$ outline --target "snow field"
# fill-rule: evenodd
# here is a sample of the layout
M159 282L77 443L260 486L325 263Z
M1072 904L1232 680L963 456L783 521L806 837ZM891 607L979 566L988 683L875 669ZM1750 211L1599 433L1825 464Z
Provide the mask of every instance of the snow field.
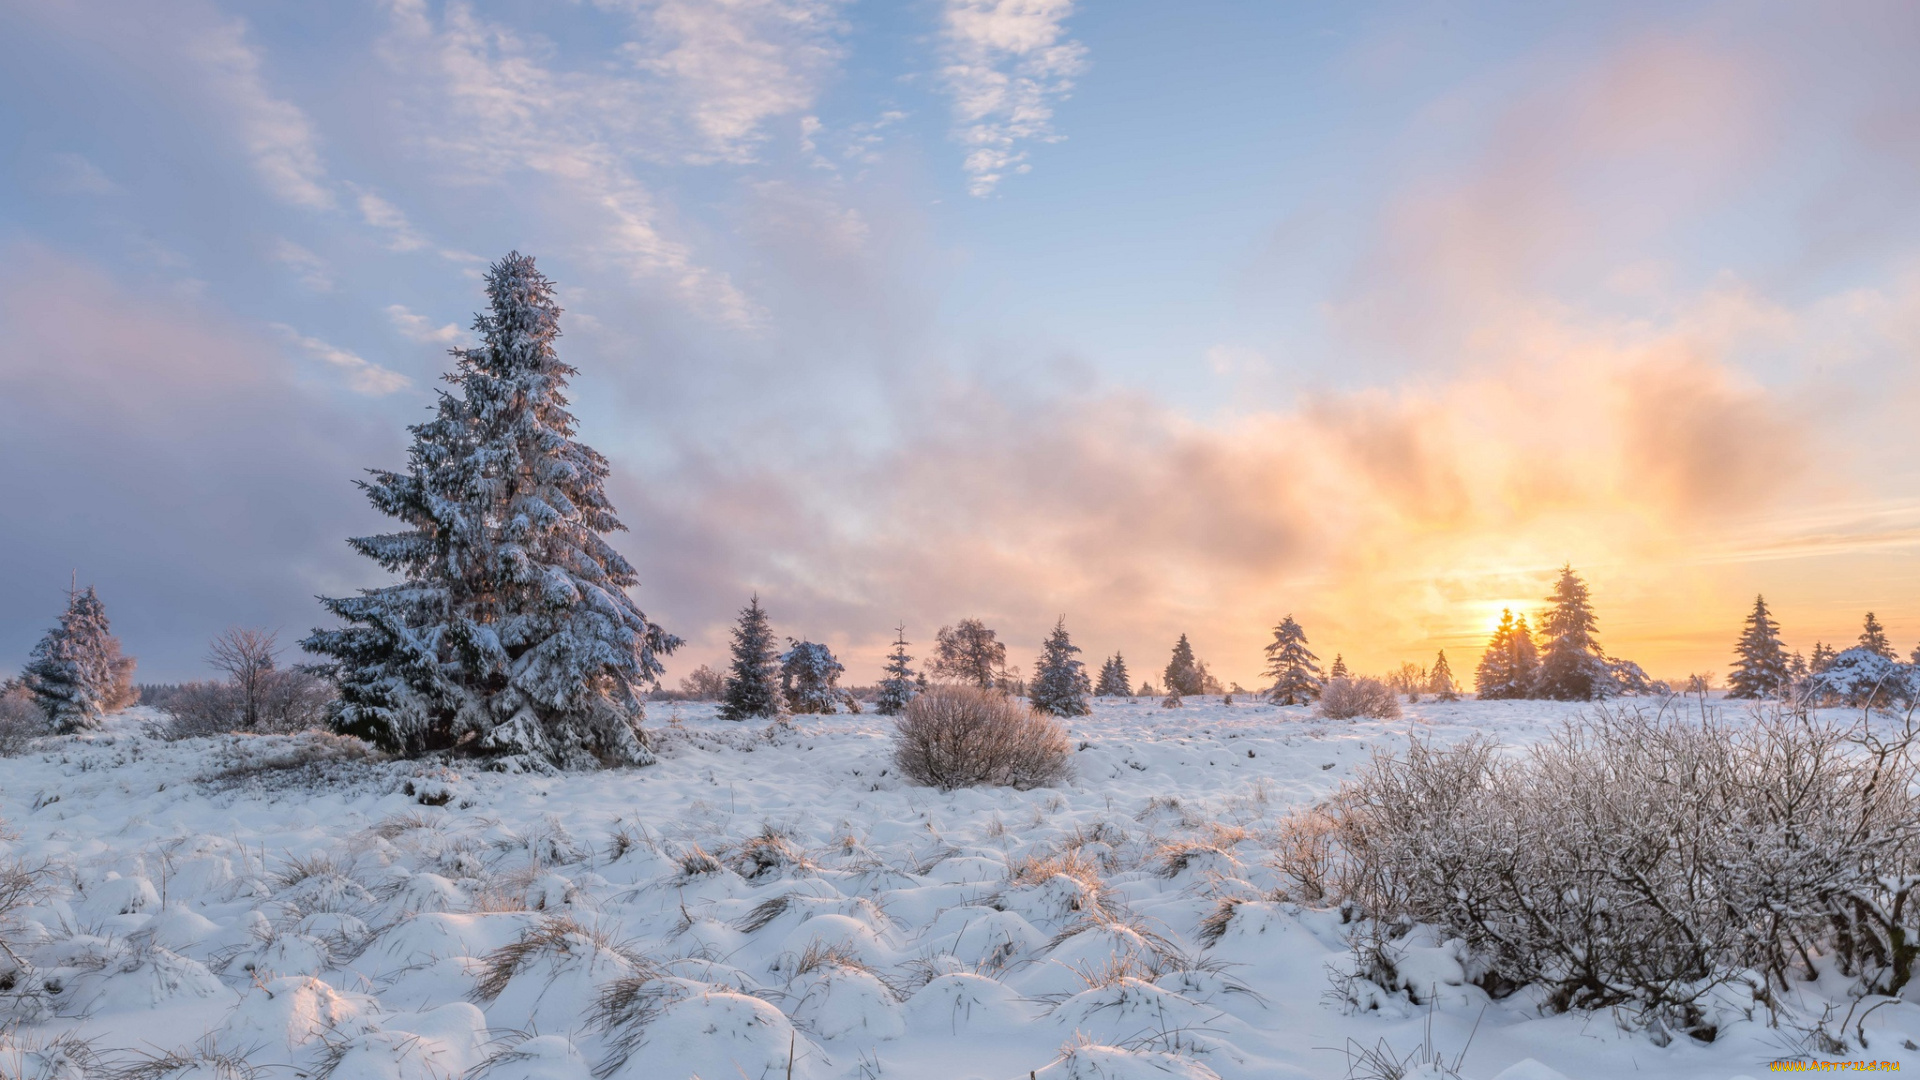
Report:
M676 1080L938 1078L955 1080L1340 1077L1357 1051L1385 1046L1401 1058L1427 1045L1474 1080L1758 1077L1783 1050L1780 1034L1760 1023L1732 1024L1715 1043L1656 1046L1599 1015L1541 1016L1526 991L1495 1003L1465 981L1457 944L1416 936L1391 986L1364 985L1356 1010L1332 978L1353 968L1341 913L1281 898L1294 884L1274 863L1283 819L1337 787L1376 747L1400 748L1412 730L1447 741L1482 730L1522 746L1572 707L1540 702L1426 704L1393 721L1321 722L1302 710L1191 700L1184 710L1109 700L1070 724L1077 778L1058 790L967 789L946 795L893 777L884 716L800 717L789 731L716 720L710 706L653 706L660 763L645 769L559 775L509 775L369 758L348 741L315 735L155 742L136 733L139 711L108 733L56 740L0 764L0 815L14 834L6 854L50 870L7 931L20 962L0 984L0 1001L20 1022L0 1060L6 1075L80 1077L54 1040L72 1030L107 1060L149 1062L148 1077L229 1076L233 1059L308 1077ZM1905 1003L1875 1012L1876 1049L1920 1033L1920 1009Z

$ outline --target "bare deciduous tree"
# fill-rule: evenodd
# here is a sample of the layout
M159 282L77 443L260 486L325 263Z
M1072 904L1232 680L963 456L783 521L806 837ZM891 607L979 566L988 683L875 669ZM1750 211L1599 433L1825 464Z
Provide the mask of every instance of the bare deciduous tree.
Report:
M241 726L249 731L259 727L262 701L269 681L276 668L277 634L273 631L256 628L234 627L215 638L211 644L207 660L210 665L226 673L239 696Z

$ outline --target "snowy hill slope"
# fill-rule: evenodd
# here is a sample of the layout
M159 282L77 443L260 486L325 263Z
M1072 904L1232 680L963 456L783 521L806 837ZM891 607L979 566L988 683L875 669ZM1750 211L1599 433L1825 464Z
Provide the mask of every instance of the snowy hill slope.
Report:
M46 869L44 892L11 920L22 960L0 998L22 1020L0 1071L35 1075L60 1050L25 1051L73 1030L122 1061L176 1051L178 1066L224 1054L310 1076L680 1080L685 1077L812 1078L1252 1078L1346 1076L1349 1050L1386 1044L1403 1058L1428 1040L1470 1079L1758 1077L1786 1042L1765 1024L1733 1022L1714 1043L1657 1046L1599 1016L1540 1017L1525 992L1495 1003L1464 980L1447 943L1428 941L1365 1012L1329 993L1348 956L1341 913L1274 898L1290 882L1271 864L1274 823L1332 790L1376 749L1403 746L1410 730L1451 741L1482 730L1520 747L1573 707L1541 702L1425 704L1396 721L1325 722L1302 710L1190 700L1185 709L1106 701L1071 725L1077 778L1061 790L935 792L891 775L885 717L802 717L789 731L717 721L710 706L654 706L661 762L651 768L565 776L507 775L375 759L354 742L318 735L157 742L140 734L137 714L107 733L45 742L37 752L0 762L0 805L9 856ZM1919 1065L1920 1009L1905 1003L1873 1014L1876 1056Z

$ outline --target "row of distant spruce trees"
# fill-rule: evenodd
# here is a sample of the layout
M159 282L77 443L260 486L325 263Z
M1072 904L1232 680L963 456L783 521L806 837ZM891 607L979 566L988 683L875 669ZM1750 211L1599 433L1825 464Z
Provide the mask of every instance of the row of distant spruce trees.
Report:
M331 684L333 729L409 756L448 750L532 759L560 766L642 764L653 760L641 722L644 696L658 688L663 658L683 642L646 617L631 597L636 571L605 539L624 528L604 492L608 460L576 439L566 391L574 370L556 354L561 310L533 258L512 252L486 274L488 310L474 319L478 347L451 349L454 365L429 419L408 428L413 440L404 470L374 470L359 484L373 505L401 525L396 531L347 541L399 580L321 603L341 625L315 631L300 643L316 660L301 673ZM1662 690L1636 665L1603 654L1586 584L1567 566L1534 630L1523 617L1504 615L1474 679L1479 697L1584 700ZM1063 717L1086 713L1089 697L1160 693L1146 684L1132 688L1125 660L1117 653L1091 678L1061 619L1045 643L1030 680L1007 668L1005 645L977 618L941 629L926 671L914 672L903 630L897 637L876 696L880 713L899 713L931 678L1024 694L1040 709ZM121 655L94 589L75 589L60 623L36 648L24 674L4 687L7 698L31 697L58 731L83 730L132 700L132 660ZM844 668L823 643L790 640L781 650L756 595L734 628L731 669L723 676L702 667L692 689L720 699L725 716L742 720L858 707L838 682ZM1761 599L1739 644L1731 687L1738 697L1784 697L1826 680L1829 694L1857 700L1862 686L1914 696L1920 648L1910 665L1897 662L1871 614L1861 646L1836 654L1822 644L1808 661L1787 653ZM1265 699L1279 705L1310 705L1331 680L1350 677L1340 657L1323 673L1301 626L1288 615L1267 647ZM1162 677L1167 698L1242 690L1222 688L1182 634ZM1459 691L1443 652L1429 670L1403 666L1397 688L1452 700Z

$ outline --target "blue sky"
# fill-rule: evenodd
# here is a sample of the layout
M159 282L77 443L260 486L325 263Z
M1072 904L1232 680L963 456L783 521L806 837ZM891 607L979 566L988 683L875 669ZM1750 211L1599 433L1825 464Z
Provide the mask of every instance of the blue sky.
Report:
M340 540L381 526L350 486L360 468L395 465L475 307L485 262L517 247L560 282L583 439L613 456L644 608L693 642L668 678L715 656L731 612L758 588L785 634L828 639L868 679L897 620L917 639L968 613L989 617L1023 658L1062 612L1092 655L1121 648L1154 668L1183 630L1222 674L1252 684L1270 625L1292 611L1321 648L1379 668L1447 648L1470 658L1501 606L1536 604L1551 568L1569 559L1593 578L1611 648L1669 674L1721 667L1746 602L1765 589L1795 644L1849 637L1868 606L1903 637L1920 637L1920 487L1905 436L1916 404L1920 147L1920 18L1905 4L1102 4L1049 0L256 3L0 2L0 434L8 524L0 549L0 668L15 666L56 613L70 570L95 583L149 678L197 676L207 637L233 623L302 631L321 617L311 598L379 580Z

